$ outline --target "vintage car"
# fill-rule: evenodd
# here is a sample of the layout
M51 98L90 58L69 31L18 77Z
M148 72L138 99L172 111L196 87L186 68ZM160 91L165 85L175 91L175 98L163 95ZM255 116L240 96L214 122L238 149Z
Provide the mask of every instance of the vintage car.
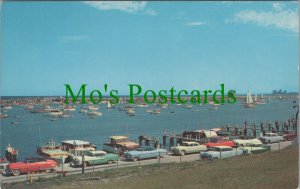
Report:
M109 136L109 141L103 145L103 150L107 152L118 154L122 154L126 151L130 150L134 150L139 147L139 144L131 141L129 139L127 136L111 136L110 138Z
M270 143L279 142L284 140L283 137L284 136L279 136L278 134L274 133L266 133L266 135L259 138L260 139L262 143Z
M211 148L217 146L227 146L232 147L236 146L234 142L229 140L225 140L222 138L216 137L210 138L210 141L204 144L204 146L205 144L207 148Z
M0 173L4 174L2 175L6 174L7 169L10 162L6 160L8 159L4 158L0 158Z
M297 133L294 131L285 131L283 134L283 139L286 140L292 140L296 138L297 137Z
M270 151L270 146L263 146L263 144L255 144L249 143L251 144L246 144L242 147L241 147L245 152L246 150L246 154L256 154L264 152Z
M200 158L203 159L215 160L220 159L228 158L241 155L246 154L246 151L241 148L234 148L227 146L216 146L212 148L213 149L208 151L202 152L200 152Z
M195 142L182 142L179 146L173 147L171 147L171 150L173 154L178 155L182 155L182 156L186 154L193 153L200 153L198 152L207 150L207 147L204 145L200 145L199 143Z
M124 154L125 159L128 160L136 161L138 160L154 158L165 157L167 154L167 150L163 149L157 149L153 147L149 147L143 146L144 147L140 147L135 150L126 152Z
M248 144L261 145L262 143L259 139L255 138L241 137L238 138L240 139L236 139L232 141L237 145L235 146L246 146L246 144Z
M22 162L10 163L8 166L8 174L11 175L17 176L24 173L32 172L49 171L54 170L55 167L57 167L57 162L54 160L46 159L36 157L38 158L27 158L26 160Z
M81 154L84 155L84 163L85 167L88 166L93 165L106 164L110 164L119 160L119 156L115 154L111 154L107 153L104 151L85 151ZM72 157L71 166L76 165L74 166L78 166L82 165L82 156L74 156Z

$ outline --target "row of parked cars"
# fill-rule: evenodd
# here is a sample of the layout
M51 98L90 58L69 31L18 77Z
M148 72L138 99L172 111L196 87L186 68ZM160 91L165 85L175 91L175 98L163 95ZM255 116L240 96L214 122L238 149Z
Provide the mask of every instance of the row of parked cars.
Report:
M220 137L210 138L209 142L202 144L196 142L188 141L183 142L179 145L171 148L172 155L179 155L183 156L187 154L195 153L199 153L201 159L220 159L247 154L254 154L264 152L271 149L262 143L270 143L277 142L284 140L284 136L280 136L275 133L266 133L265 136L258 138L243 138L232 140L226 140ZM4 174L17 176L23 173L42 171L49 172L54 170L59 164L58 160L42 158L27 158L25 161L21 162L6 164L8 165L4 168ZM73 166L87 166L103 164L110 164L120 160L120 156L117 154L99 150L87 150L71 156L70 165ZM168 154L167 150L148 146L144 146L124 152L121 159L129 161L134 161L152 158L164 157ZM116 152L119 150L111 149Z

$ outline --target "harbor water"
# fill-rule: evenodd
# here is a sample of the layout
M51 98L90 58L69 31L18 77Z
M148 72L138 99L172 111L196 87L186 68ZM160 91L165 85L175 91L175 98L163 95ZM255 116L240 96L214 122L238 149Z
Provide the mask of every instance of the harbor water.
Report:
M216 110L211 104L200 105L202 106L194 105L189 109L184 107L184 105L178 106L175 104L170 104L168 108L155 107L151 105L148 107L135 107L135 116L128 116L125 111L120 111L117 106L111 109L107 109L106 104L96 105L100 107L98 111L102 112L102 116L99 116L91 118L84 113L80 112L82 105L76 104L76 111L71 113L71 117L65 118L54 118L43 113L31 113L23 106L15 106L5 112L9 117L1 119L1 155L2 157L6 146L10 144L14 147L19 150L19 160L28 157L37 156L36 151L37 146L44 144L52 139L59 143L64 140L68 140L75 139L88 141L96 145L98 149L102 149L102 146L110 135L128 135L133 140L137 140L139 135L156 136L162 143L162 133L180 133L185 130L193 130L214 128L228 125L241 127L246 120L250 124L256 123L256 124L279 121L280 124L287 121L289 117L298 111L293 106L297 103L292 99L280 100L276 98L272 98L272 100L263 105L258 105L254 108L244 108L243 103L239 101L235 104L218 105ZM145 111L149 109L155 109L160 108L160 114L151 114Z

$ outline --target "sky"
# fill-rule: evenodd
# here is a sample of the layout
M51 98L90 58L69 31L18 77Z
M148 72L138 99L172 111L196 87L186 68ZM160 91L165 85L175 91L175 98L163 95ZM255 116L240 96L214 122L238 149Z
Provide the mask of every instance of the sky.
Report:
M298 91L298 55L299 29L298 2L133 2L5 2L1 5L1 37L0 94L4 96L57 95L65 95L65 84L69 83L75 92L83 84L88 84L87 91L97 90L104 91L104 84L108 84L108 90L116 89L120 94L129 95L129 84L139 84L145 91L151 89L157 91L170 88L192 90L218 89L220 84L224 83L226 90L235 90L239 93L245 93L249 90L253 93L270 93L275 89L281 89L289 91Z

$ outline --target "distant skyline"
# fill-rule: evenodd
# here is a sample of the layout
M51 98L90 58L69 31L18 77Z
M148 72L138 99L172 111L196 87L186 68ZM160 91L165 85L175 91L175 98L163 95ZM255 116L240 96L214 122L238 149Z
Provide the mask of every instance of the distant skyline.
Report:
M71 84L72 88L77 89L84 83L88 84L88 91L96 89L103 90L104 84L108 84L109 90L117 89L121 95L129 95L128 84L133 83L141 85L144 90L152 89L158 91L164 89L168 90L173 86L178 90L185 89L190 91L194 89L203 90L209 89L214 90L223 82L226 90L235 89L239 95L250 91L254 93L271 93L275 90L281 89L290 92L298 91L299 24L298 2L135 2L127 1L125 2L3 2L1 6L1 43L2 57L0 83L0 96L30 96L65 95L65 83Z

